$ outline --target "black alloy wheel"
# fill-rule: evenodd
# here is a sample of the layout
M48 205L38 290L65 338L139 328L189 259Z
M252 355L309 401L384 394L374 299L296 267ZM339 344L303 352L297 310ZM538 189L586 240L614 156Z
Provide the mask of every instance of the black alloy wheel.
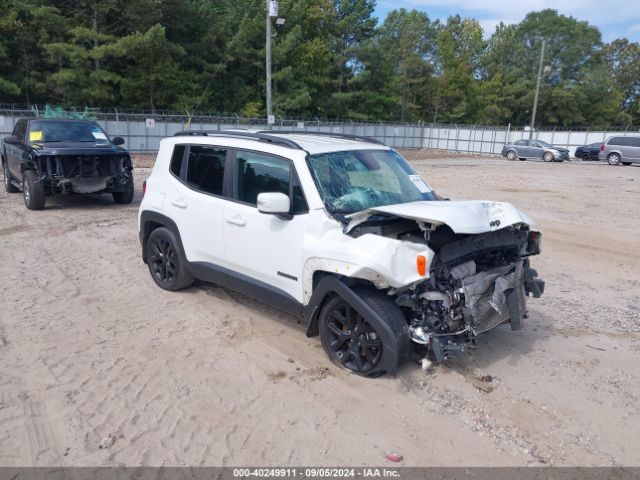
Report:
M175 234L169 229L162 227L152 231L147 241L146 248L146 258L150 274L157 285L163 289L171 291L175 291L188 287L193 284L195 279L188 269L188 263L183 253L179 242Z
M350 305L340 297L334 297L325 305L320 324L320 332L323 345L332 360L338 364L360 375L366 375L374 370L380 361L383 351L383 343L375 329Z
M149 253L149 263L152 274L157 282L169 285L174 281L176 274L176 253L170 242L162 236L158 236L152 244L150 245L151 249Z

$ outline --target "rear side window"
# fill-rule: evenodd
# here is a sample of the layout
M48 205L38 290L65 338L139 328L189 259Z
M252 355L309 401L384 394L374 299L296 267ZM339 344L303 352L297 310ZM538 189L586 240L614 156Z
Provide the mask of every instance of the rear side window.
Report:
M181 176L182 168L186 146L184 145L175 145L172 156L170 166L170 170L176 177L180 178Z
M614 137L607 143L610 145L624 145L624 137Z
M221 196L223 192L224 169L227 151L216 147L200 146L193 145L189 149L186 177L186 181L189 186L203 192Z
M520 140L514 143L516 144L514 145L523 146L527 145L527 141L525 140Z

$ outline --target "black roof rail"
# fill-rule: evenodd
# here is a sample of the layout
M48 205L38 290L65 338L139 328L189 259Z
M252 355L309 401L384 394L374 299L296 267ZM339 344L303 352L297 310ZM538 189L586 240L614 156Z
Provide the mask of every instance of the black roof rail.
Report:
M253 132L235 131L213 130L186 130L174 134L174 136L200 136L239 137L251 139L261 142L274 144L298 150L303 150L303 148L297 143L289 139L265 134L265 132Z
M260 131L257 133L264 134L268 133L273 134L284 134L307 135L323 136L353 140L354 140L386 146L384 142L372 137L349 134L336 133L328 132L308 131L286 130L270 130L268 131Z

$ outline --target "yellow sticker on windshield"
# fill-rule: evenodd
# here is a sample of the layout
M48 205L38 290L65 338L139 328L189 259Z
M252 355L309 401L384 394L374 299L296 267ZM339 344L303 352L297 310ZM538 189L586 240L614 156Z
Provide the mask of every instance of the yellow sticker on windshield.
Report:
M42 141L43 137L43 132L41 131L31 131L30 134L30 140L31 142L36 141Z

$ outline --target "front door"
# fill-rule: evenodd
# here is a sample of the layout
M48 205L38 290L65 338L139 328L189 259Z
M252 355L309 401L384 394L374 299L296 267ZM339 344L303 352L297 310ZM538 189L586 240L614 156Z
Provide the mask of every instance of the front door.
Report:
M224 210L225 251L231 272L229 280L231 286L243 290L249 289L250 294L267 302L286 309L286 305L278 305L279 300L285 303L294 300L302 304L303 241L308 219L308 209L291 160L262 153L238 150L233 161L233 201L226 202ZM256 206L258 193L279 192L288 195L291 201L291 215L287 217L261 213Z
M15 179L22 179L22 174L20 162L25 148L25 144L26 128L27 124L26 120L19 120L16 124L12 133L18 139L17 143L6 144L6 157L7 165L12 177Z

